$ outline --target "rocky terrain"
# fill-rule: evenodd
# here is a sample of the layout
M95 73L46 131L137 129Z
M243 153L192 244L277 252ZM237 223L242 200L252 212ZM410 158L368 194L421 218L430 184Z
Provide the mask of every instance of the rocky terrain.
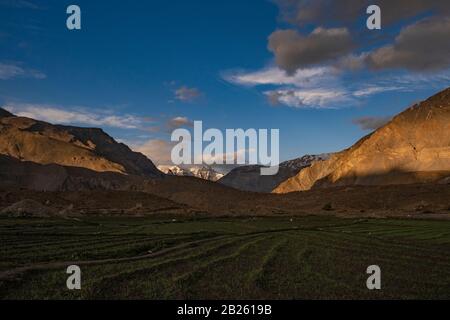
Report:
M141 154L132 151L125 144L119 143L100 129L94 128L84 128L68 126L54 125L45 122L23 117L16 117L5 110L0 109L0 154L24 161L30 161L40 164L57 164L65 166L80 167L100 172L112 172L139 175L151 178L164 176L148 158Z
M130 188L126 190L46 191L38 191L27 189L0 189L0 215L15 216L28 216L43 217L48 216L71 217L98 215L108 216L113 215L132 217L151 216L213 217L234 216L291 216L330 215L344 217L404 217L422 219L450 219L450 188L448 184L419 184L409 185L341 187L318 189L302 192L295 192L284 195L244 192L212 183L204 185L200 179L185 177L173 177L177 179L158 180L154 185L149 184L144 191L137 191ZM191 191L187 192L176 187L180 185L178 179L186 179L185 184Z
M283 162L279 166L279 170L277 174L272 176L263 176L259 173L262 166L256 165L244 166L238 167L232 170L217 182L222 184L240 190L256 192L264 192L269 193L282 182L294 176L302 169L311 165L315 161L328 159L331 154L322 154L320 155L308 155L295 159Z
M302 170L295 176L280 184L273 192L278 193L286 193L296 191L302 191L320 187L356 185L396 185L439 181L450 177L450 87L428 99L409 108L395 117L387 124L363 138L347 150L332 155L330 159L316 162L309 167Z
M69 217L83 215L120 215L131 216L156 215L210 216L295 215L324 214L331 215L381 217L404 216L420 218L450 218L450 181L434 184L378 186L367 186L319 188L308 191L285 194L275 194L244 192L216 183L192 177L167 176L162 179L150 179L136 176L110 172L96 172L88 169L55 165L43 165L19 160L0 155L0 214L14 216L60 216ZM32 205L26 200L32 200L38 203ZM49 208L47 213L42 209Z

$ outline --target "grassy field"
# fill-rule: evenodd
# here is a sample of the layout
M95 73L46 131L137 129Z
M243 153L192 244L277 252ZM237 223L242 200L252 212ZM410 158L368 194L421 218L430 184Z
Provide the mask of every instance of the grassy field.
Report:
M450 299L450 221L345 219L309 216L297 217L183 220L136 218L87 218L80 221L0 218L0 299L6 299L209 299L343 299L418 298L425 299L436 298ZM82 269L82 289L70 291L66 287L66 266L77 263ZM366 267L374 264L380 266L382 271L382 289L371 291L366 288Z

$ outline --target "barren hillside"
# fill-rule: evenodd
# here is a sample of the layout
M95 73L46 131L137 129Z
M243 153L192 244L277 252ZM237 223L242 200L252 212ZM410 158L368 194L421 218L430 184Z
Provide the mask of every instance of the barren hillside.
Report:
M350 148L335 154L329 160L315 162L311 167L303 169L295 176L280 184L273 192L278 193L285 193L295 191L309 190L314 187L322 187L352 185L375 185L406 184L437 181L450 175L450 87L425 101L409 108L395 117L389 123L367 136L363 138Z

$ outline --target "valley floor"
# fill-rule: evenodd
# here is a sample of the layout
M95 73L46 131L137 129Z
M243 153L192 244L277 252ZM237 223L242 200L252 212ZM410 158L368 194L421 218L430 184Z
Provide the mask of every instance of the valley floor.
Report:
M343 218L327 216L302 216L296 217L227 218L187 220L144 218L119 218L93 217L74 220L0 218L0 299L381 299L385 298L404 299L450 299L450 221ZM78 264L82 271L81 290L67 290L66 285L66 267L72 264ZM381 290L368 290L366 285L368 265L378 265L381 269Z

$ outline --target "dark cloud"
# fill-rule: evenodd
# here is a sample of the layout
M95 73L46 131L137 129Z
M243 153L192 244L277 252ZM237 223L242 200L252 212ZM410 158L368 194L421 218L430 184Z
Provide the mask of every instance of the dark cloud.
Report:
M395 68L402 68L419 71L428 70L436 70L450 66L450 18L437 18L424 20L403 29L396 38L393 44L378 49L371 53L367 58L368 66L374 69Z
M387 123L393 118L389 116L382 117L368 116L365 117L363 117L357 118L352 120L353 123L357 125L363 130L375 130L381 127Z
M267 98L269 102L272 106L275 106L281 104L280 97L281 99L283 95L280 92L276 91L271 91L267 93Z
M382 13L382 24L388 25L404 19L412 18L424 13L431 13L440 15L444 15L450 13L450 1L446 0L313 0L277 0L281 13L282 18L289 23L301 26L309 24L316 24L328 26L343 25L353 24L358 18L366 15L366 10L368 6L374 4L380 6Z
M363 53L358 55L356 54L350 54L344 57L338 61L335 65L337 68L341 69L352 70L356 70L364 68L366 66L366 62L368 54L367 53Z
M281 31L274 32L269 39L269 49L274 52L277 63L280 67L291 73L300 67L312 64L320 63L340 57L335 64L338 68L355 70L368 66L372 69L403 68L416 71L433 70L450 66L450 44L448 40L450 33L450 0L303 0L277 0L281 15L285 20L293 25L303 27L307 25L319 25L333 28L327 29L321 28L318 36L313 33L305 37L293 30ZM395 39L390 33L379 34L369 40L364 37L368 34L361 31L366 28L364 20L367 16L366 9L371 3L380 6L381 12L382 26L423 16L427 17L402 29ZM361 54L343 55L353 48L363 48L367 41L379 41L383 39L383 47ZM388 46L384 44L388 39L392 40ZM348 30L352 30L352 42ZM346 30L340 33L334 30Z
M294 73L297 69L311 65L326 62L342 56L352 51L353 45L350 34L346 28L338 28L326 29L318 27L307 36L302 35L295 30L279 30L272 33L269 37L269 42L268 46L269 50L273 52L275 56L275 60L278 66L289 73Z
M190 88L186 86L183 86L175 90L175 97L177 100L184 101L192 101L198 98L202 95L200 91L196 88Z

